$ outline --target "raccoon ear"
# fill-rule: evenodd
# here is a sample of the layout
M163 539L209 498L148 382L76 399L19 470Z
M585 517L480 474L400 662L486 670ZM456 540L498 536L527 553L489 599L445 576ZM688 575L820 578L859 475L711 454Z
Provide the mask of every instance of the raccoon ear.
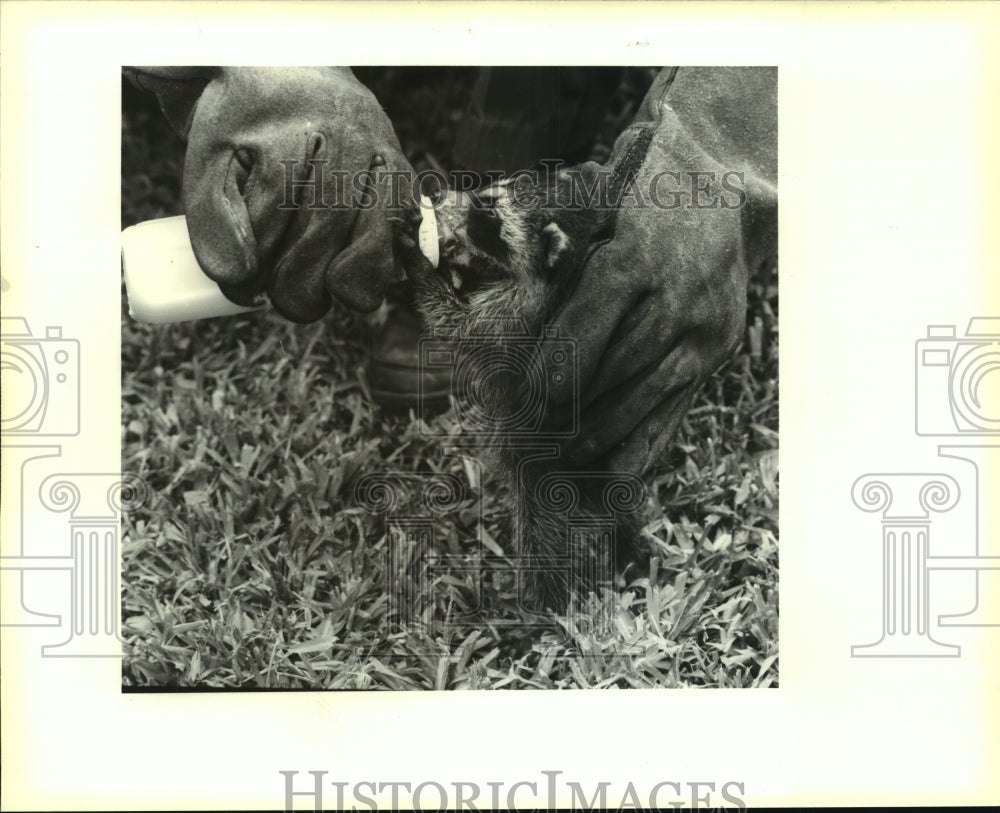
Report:
M541 230L542 242L545 252L546 265L549 270L553 269L562 257L569 251L571 242L569 237L554 220Z

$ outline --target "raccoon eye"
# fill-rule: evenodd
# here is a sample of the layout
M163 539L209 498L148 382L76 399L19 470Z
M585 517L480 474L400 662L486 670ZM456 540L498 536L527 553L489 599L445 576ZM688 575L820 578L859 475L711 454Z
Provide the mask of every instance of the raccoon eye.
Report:
M489 218L496 218L498 215L494 199L484 200L480 199L476 201L475 208L478 212Z
M470 243L479 251L489 255L502 262L509 261L509 249L501 233L503 225L498 208L476 207L470 214L467 221L467 235Z

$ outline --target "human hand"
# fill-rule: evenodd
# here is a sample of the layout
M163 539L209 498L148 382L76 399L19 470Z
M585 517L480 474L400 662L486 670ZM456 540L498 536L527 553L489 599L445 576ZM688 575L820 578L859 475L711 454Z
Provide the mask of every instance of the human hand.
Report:
M595 466L614 471L643 472L653 464L674 435L700 384L732 353L744 330L748 271L776 261L777 236L776 157L776 76L772 68L663 71L653 84L634 123L619 137L607 168L613 172L636 169L636 186L647 205L627 196L612 218L613 235L593 248L575 288L554 320L563 336L572 337L578 346L579 432L563 443L562 458L573 466ZM568 402L572 394L556 391L553 398Z
M173 127L186 139L183 197L190 237L199 264L233 302L249 305L262 291L285 317L298 322L314 321L327 313L333 297L356 309L369 312L381 303L386 286L401 275L393 255L388 192L384 182L395 171L409 171L390 122L371 93L345 68L130 68L125 73L135 84L156 94ZM346 192L337 189L328 172L346 173Z

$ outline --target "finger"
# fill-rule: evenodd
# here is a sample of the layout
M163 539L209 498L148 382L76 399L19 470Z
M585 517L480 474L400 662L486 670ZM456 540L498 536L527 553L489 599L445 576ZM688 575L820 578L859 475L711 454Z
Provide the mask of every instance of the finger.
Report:
M197 148L189 151L185 166L185 185L183 194L188 225L193 247L199 263L209 277L224 285L234 288L250 286L259 279L258 247L249 214L241 193L241 178L246 176L234 154L218 154L213 157L204 156Z
M691 385L683 391L674 393L664 399L641 419L632 430L611 452L607 460L609 470L644 473L659 461L675 437L682 421L690 406L699 385Z
M234 147L241 139L241 133L228 134L232 147L223 149L219 147L220 130L226 129L223 81L215 81L206 86L191 123L189 143L185 155L183 197L191 241L199 263L208 275L226 289L235 291L253 286L259 271L257 240L243 194L253 167L245 165L246 151L240 152Z
M550 396L554 404L564 404L576 397L577 387L584 404L602 391L593 385L598 375L603 369L606 386L613 386L617 377L626 377L637 367L644 367L656 360L659 343L651 341L629 341L632 331L670 323L659 320L659 315L647 325L640 316L648 317L654 295L649 282L641 278L643 267L630 254L628 245L612 242L596 252L582 272L581 280L554 320L561 338L573 343L576 354L576 375L550 385ZM609 285L607 269L616 269L616 279ZM618 358L618 364L605 364L605 356Z
M737 211L718 209L622 208L618 211L614 239L593 253L582 270L578 285L555 318L561 334L576 341L579 385L582 403L618 387L639 371L654 369L687 334L696 334L707 349L706 365L718 365L716 354L732 345L733 331L742 323L745 300L745 271L740 258L740 221ZM553 398L562 403L570 393L566 386L554 388Z
M640 372L617 388L607 391L588 405L581 408L579 432L563 444L563 457L572 465L587 466L605 462L642 464L640 468L622 470L640 471L652 450L664 447L677 428L695 391L702 381L701 357L694 343L685 343L653 370Z
M354 309L366 312L374 310L382 303L388 285L397 279L396 266L392 241L392 229L382 209L373 209L360 212L355 222L349 245L335 257L325 272L325 285L326 291Z

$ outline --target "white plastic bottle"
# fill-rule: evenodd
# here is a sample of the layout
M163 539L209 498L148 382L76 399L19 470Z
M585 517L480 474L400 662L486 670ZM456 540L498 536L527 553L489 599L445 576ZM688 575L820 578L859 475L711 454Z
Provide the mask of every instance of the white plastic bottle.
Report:
M251 307L240 306L227 299L214 281L205 275L198 263L191 245L184 215L143 222L127 228L121 234L122 263L127 291L130 314L136 320L152 323L168 323L231 315L260 309L266 306L266 297L262 294L258 303ZM429 199L425 197L421 201L423 218L418 234L419 248L436 269L439 259L438 234L436 215Z

